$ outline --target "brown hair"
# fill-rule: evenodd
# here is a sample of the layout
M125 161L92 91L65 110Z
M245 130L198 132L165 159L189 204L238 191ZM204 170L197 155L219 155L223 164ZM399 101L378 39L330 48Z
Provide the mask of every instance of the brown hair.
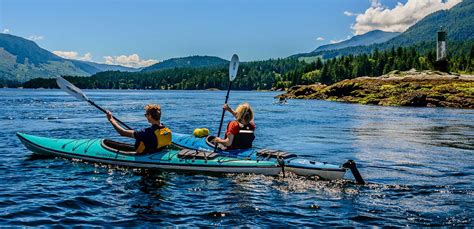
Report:
M156 104L149 104L145 106L146 114L152 116L150 117L156 121L160 121L161 117L161 109L160 105Z
M249 121L252 121L254 117L253 109L251 107L248 103L243 103L238 106L235 111L236 113L236 118L240 123L247 124L251 122Z

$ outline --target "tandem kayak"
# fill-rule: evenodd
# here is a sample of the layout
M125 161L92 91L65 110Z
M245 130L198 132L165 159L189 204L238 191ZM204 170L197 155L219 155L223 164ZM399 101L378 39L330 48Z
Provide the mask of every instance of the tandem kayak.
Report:
M234 150L227 151L220 149L217 152L222 155L239 158L246 158L252 160L259 161L278 162L283 167L285 171L289 171L301 176L316 176L328 180L332 180L343 179L348 167L339 166L323 162L319 162L312 160L298 158L297 155L277 150L262 149L250 148L252 149ZM192 135L176 133L173 133L172 138L172 142L177 146L184 148L204 151L213 152L214 148L214 144L210 142L214 137L214 136L199 138Z
M156 153L140 154L136 154L132 145L105 139L58 139L42 137L20 133L16 134L21 141L28 149L37 154L46 155L71 159L78 159L91 162L140 168L181 171L203 172L226 173L249 173L269 175L278 175L281 171L279 164L274 161L259 161L247 159L241 159L213 153L196 151L197 150L182 149L170 147Z

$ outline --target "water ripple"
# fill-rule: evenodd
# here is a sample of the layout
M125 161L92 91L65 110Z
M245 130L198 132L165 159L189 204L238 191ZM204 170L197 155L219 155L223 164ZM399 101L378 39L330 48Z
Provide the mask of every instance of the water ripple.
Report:
M132 141L117 136L102 114L85 103L78 101L58 90L34 90L0 89L0 124L3 130L0 147L3 156L0 160L0 226L36 227L40 226L119 227L193 226L242 227L292 227L440 226L473 226L474 180L474 111L456 109L379 107L321 101L292 100L286 105L272 104L275 93L249 92L232 92L230 103L233 107L244 100L250 102L256 111L257 135L256 146L286 150L323 161L339 164L349 159L356 160L368 184L360 187L352 181L325 181L314 178L303 178L290 173L276 177L242 174L211 175L207 174L164 172L118 167L46 157L33 156L16 138L15 132L25 132L44 136L70 138L98 138L107 137L128 142ZM163 108L163 122L177 132L190 133L197 127L208 127L214 134L218 128L222 99L226 92L188 91L123 91L87 90L87 95L135 128L142 128L147 125L143 119L143 106L148 103L160 103Z

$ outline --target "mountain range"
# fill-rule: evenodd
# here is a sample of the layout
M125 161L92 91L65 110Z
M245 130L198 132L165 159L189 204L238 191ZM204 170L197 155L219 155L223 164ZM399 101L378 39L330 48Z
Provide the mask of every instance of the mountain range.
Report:
M218 57L210 56L193 56L169 59L144 68L138 69L116 65L112 65L76 60L62 58L38 46L35 42L13 35L0 33L0 81L10 81L23 82L35 78L50 78L63 75L78 76L88 76L105 71L122 71L135 72L137 71L148 72L174 68L193 68L217 66L224 64L228 64L228 61Z
M329 44L320 46L312 52L317 52L322 51L339 49L348 47L359 46L365 46L378 43L382 43L387 41L401 34L397 32L387 32L379 30L374 30L364 34L351 37L350 39L333 44Z
M54 54L38 46L35 42L13 35L0 33L0 79L5 79L13 81L23 82L33 78L48 78L65 75L88 76L103 71L111 70L128 71L138 71L138 69L130 68L122 66L102 64L84 61L65 59Z
M380 43L374 42L370 44L372 38L364 35L361 38L369 40L365 41L366 45L362 45L347 47L343 47L335 48L330 50L326 49L322 50L318 48L312 52L299 54L291 56L296 58L310 60L315 57L321 57L325 59L333 58L338 56L353 55L372 52L376 49L381 50L387 49L393 47L398 47L417 46L421 48L426 47L434 47L437 31L442 30L446 30L448 43L456 43L468 41L474 39L474 0L465 0L448 10L441 10L428 15L419 21L404 32L384 42ZM464 50L451 50L458 52Z
M219 57L209 56L200 56L196 55L194 56L185 57L179 58L173 58L163 61L142 69L141 72L150 72L160 70L175 68L190 68L209 67L227 64L230 62Z

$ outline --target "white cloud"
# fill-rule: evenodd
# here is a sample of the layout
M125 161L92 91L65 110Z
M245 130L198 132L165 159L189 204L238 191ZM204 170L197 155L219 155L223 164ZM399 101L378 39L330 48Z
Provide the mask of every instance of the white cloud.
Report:
M424 17L436 11L449 9L463 0L408 0L405 4L399 3L392 9L383 6L379 0L371 0L371 6L363 14L359 14L356 18L356 23L351 27L355 35L359 35L377 29L392 32L403 32ZM346 12L343 13L347 15Z
M88 52L82 56L80 56L78 52L72 51L53 51L54 54L63 58L70 59L85 61L91 61L92 59L92 54Z
M330 40L330 43L333 44L339 43L345 40L346 39L342 39L340 40Z
M4 34L10 33L10 30L8 28L4 28L6 29L3 29L2 33L6 33Z
M29 40L36 41L42 40L45 38L43 36L39 35L32 35L28 37Z
M347 11L344 11L343 14L347 16L355 16L359 15L359 14Z
M158 62L157 60L153 59L144 60L140 59L139 55L137 54L133 54L128 56L124 55L116 56L104 56L105 62L106 64L115 65L120 65L128 67L134 67L136 68L149 66Z
M326 40L322 37L317 37L316 40L319 41L323 41Z
M143 60L140 58L138 54L133 54L131 55L107 56L103 56L105 64L114 65L119 65L138 68L139 67L145 67L157 63L158 61L153 59ZM92 54L89 52L81 56L78 52L74 51L53 51L53 53L63 58L70 59L85 61L92 61Z
M92 59L92 54L88 52L89 53L83 54L85 55L78 60L91 61Z
M381 0L369 0L371 3L371 7L373 8L382 7L382 5L380 1Z

